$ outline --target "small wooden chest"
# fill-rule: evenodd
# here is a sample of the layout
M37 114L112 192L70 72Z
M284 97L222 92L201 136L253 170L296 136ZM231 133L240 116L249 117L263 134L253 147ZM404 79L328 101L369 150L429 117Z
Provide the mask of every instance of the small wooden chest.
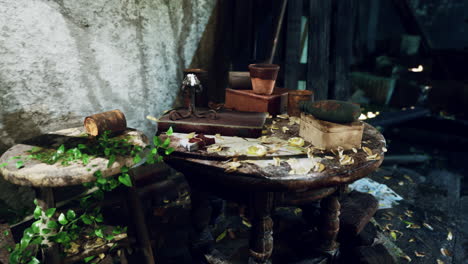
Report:
M360 120L349 124L340 124L316 119L312 115L301 113L301 121L299 134L303 139L312 143L316 147L326 149L335 149L341 146L344 150L355 148L360 148L362 139L364 125Z
M228 88L226 90L225 107L238 111L251 112L267 112L273 115L280 114L287 111L288 89L284 88L280 88L276 87L272 95L262 95L253 93L253 90L236 90Z

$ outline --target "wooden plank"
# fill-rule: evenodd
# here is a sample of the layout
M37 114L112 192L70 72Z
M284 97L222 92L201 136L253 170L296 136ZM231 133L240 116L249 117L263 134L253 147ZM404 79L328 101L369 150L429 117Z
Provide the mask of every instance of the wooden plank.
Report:
M349 69L351 62L353 38L353 30L354 24L353 22L355 6L356 4L354 0L340 0L336 2L336 13L333 18L334 20L334 25L332 29L331 40L333 50L330 53L330 57L332 72L329 79L332 79L332 85L331 96L333 99L346 100L350 97L350 86Z
M369 3L368 25L367 34L367 50L368 54L373 54L371 53L375 52L377 36L377 30L379 14L380 6L380 1L376 1L370 0Z
M331 19L332 13L332 1L314 0L309 1L309 29L308 52L308 70L307 89L314 91L316 100L328 99L329 81L329 63Z
M295 0L293 1L289 1L288 5L287 24L287 32L285 66L285 87L293 90L297 89L298 75L298 71L300 59L301 45L301 20L303 9L303 0Z

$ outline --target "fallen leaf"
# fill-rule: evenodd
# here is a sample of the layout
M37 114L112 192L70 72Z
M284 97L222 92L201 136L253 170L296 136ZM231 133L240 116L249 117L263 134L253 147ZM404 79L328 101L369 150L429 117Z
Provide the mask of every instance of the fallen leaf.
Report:
M413 217L414 212L409 210L406 210L405 213L405 215L409 217Z
M342 166L354 164L354 159L347 155L342 155L344 156L341 156L339 161Z
M447 256L452 256L452 253L446 249L445 248L441 248L440 250L442 254L442 255Z
M370 148L363 146L362 149L366 154L370 156L373 155L372 150Z
M405 256L401 256L401 257L409 262L413 261L412 260L408 255L403 255Z
M338 154L340 157L343 156L344 149L343 148L339 146L337 149L338 153Z
M303 139L299 137L293 137L288 140L288 144L292 146L299 147L300 147L304 146L305 142L304 139Z
M422 252L414 251L415 256L418 257L425 257L426 256L424 252Z
M412 183L414 183L413 179L408 175L405 174L404 177L405 178Z
M398 181L398 185L403 186L404 184L403 180L402 182L401 180L399 183Z
M384 153L388 151L386 147L382 147L382 150Z
M313 168L314 172L323 172L321 171L325 170L325 165L319 162L316 162Z
M388 176L384 176L385 181L386 180L389 180L393 177Z
M416 241L416 239L415 238L411 238L407 241L411 243Z
M274 165L275 167L276 165L276 167L281 165L281 159L277 157L273 157Z
M397 233L395 231L391 231L390 234L392 238L396 241L397 239Z
M298 208L295 208L294 211L295 215L300 215L302 213L302 209Z
M293 122L297 124L300 124L301 120L300 117L290 116L289 118L290 122Z
M225 173L226 172L233 172L237 170L237 168L239 168L242 164L239 162L228 162L226 165Z
M422 227L418 225L413 223L407 222L407 224L406 228L411 229L419 229Z
M221 135L222 134L215 134L215 137L219 139L223 139Z
M447 240L450 241L453 239L453 235L451 231L449 231L447 235Z
M423 223L423 226L432 231L434 230L432 226L426 223Z
M280 114L282 115L277 115L278 118L284 119L288 119L289 117L289 115L287 114Z
M268 134L268 130L262 130L262 135Z
M372 154L374 155L367 156L366 159L367 160L369 161L374 160L380 160L380 158L379 154Z
M285 126L284 126L282 128L282 132L285 133L287 133L285 132L289 130L289 128Z
M188 136L185 136L189 139L191 139L195 136L196 132L192 132L186 135Z
M219 235L218 236L216 239L216 242L218 242L222 240L226 237L227 233L227 230L225 230Z
M242 225L243 223L246 227L250 228L252 226L250 222L244 218L242 220Z
M439 259L435 260L437 261L437 264L444 264L446 263Z
M223 147L220 145L214 144L209 146L208 146L206 150L207 150L208 153L213 153L222 151Z
M101 259L104 259L106 255L103 253L101 253L97 256Z
M273 118L272 117L271 113L270 115L269 113L266 118L269 119Z
M314 148L309 147L308 149L307 147L307 154L308 158L314 158L313 152L314 154Z
M324 156L324 158L331 160L335 159L334 158L333 156Z
M352 150L355 154L356 153L358 152L356 148L352 148Z
M265 146L256 144L258 145L255 145L248 147L246 153L250 155L257 156L263 156L267 154L267 148Z

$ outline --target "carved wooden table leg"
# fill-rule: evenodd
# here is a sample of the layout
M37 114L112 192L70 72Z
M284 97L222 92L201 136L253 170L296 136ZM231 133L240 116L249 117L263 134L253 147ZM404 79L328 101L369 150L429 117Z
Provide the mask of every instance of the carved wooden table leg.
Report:
M201 254L208 253L212 248L214 244L214 240L209 229L209 224L211 216L212 210L211 205L209 201L209 195L192 187L191 199L192 209L191 208L192 225L194 230L194 234L192 238L192 247L197 253Z
M274 196L273 193L265 192L260 192L251 194L249 211L251 211L252 219L252 227L250 235L250 256L249 263L261 264L270 263L270 259L273 249L273 222L270 215L273 205L273 200Z
M338 192L322 199L320 205L321 207L320 211L321 223L319 229L322 241L320 246L320 250L334 256L339 246L338 242L336 240L339 230L340 222L339 218L340 212L340 204L338 198Z
M42 208L43 212L50 208L54 208L55 206L55 202L52 188L35 188L37 203L38 201L38 206ZM49 264L57 264L61 262L57 245L51 244L50 245L50 246L44 249L43 250L43 254L44 258L43 262Z

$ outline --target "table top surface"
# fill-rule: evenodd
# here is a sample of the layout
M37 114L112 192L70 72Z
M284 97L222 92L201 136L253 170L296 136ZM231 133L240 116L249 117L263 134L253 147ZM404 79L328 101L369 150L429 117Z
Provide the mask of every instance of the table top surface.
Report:
M259 189L286 190L295 190L303 188L318 188L334 186L349 183L364 177L378 168L383 160L386 144L385 140L381 133L369 124L365 123L361 149L346 150L340 154L338 150L326 151L315 148L307 142L301 147L288 145L288 139L299 136L299 118L283 116L284 118L275 118L270 120L264 137L258 139L235 137L213 136L219 149L215 147L190 152L180 145L181 141L186 140L194 134L175 133L171 136L171 145L176 150L165 160L173 167L185 173L192 173L197 172L199 178L203 175L216 174L216 176L211 175L210 180L243 185L256 185ZM264 146L267 151L266 155L257 155L248 150L250 146ZM349 157L354 161L350 164ZM164 138L168 136L160 135Z
M97 171L100 170L105 178L120 173L120 169L124 166L130 167L134 165L132 156L117 156L115 161L108 169L107 165L109 160L105 157L90 157L89 162L86 166L80 161L74 161L67 165L62 165L58 163L50 165L37 160L28 158L30 150L34 147L57 149L60 145L72 142L75 144L88 142L88 138L83 127L66 129L61 130L38 136L15 145L6 151L0 158L0 164L5 163L9 164L0 169L0 174L8 181L14 184L36 187L58 187L76 185L96 180L93 174ZM148 139L143 132L132 129L128 129L117 137L127 138L129 143L135 145L145 147L148 143ZM16 162L21 159L24 163L24 167L20 169L16 168Z

